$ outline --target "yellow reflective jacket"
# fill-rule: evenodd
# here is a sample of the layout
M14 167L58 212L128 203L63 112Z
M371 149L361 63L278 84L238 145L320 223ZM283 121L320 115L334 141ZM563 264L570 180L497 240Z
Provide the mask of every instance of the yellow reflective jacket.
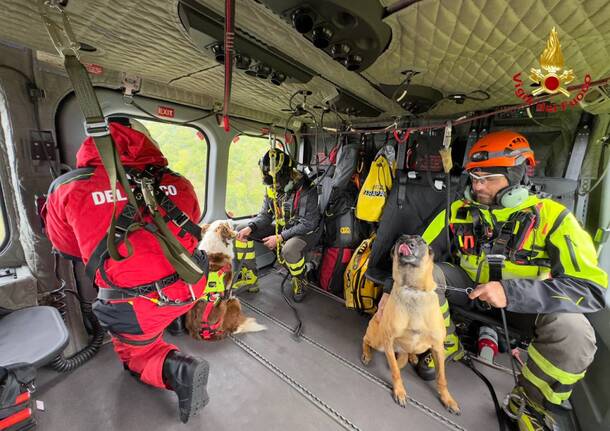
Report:
M388 159L383 155L379 155L371 165L370 170L360 191L356 207L355 215L359 219L370 222L376 222L380 220L381 216L388 194L392 187L392 170Z
M502 273L502 282L508 301L507 310L520 313L593 312L605 308L605 296L608 284L608 276L598 265L596 251L591 237L580 225L574 215L561 204L552 200L532 195L518 207L490 209L467 200L460 200L452 203L449 221L451 239L461 266L475 283L489 282L489 267L485 257L489 250L489 245L498 235L502 228L508 226L513 234L506 249L506 261ZM422 236L430 245L444 238L445 210L435 217ZM536 220L526 227L523 219Z

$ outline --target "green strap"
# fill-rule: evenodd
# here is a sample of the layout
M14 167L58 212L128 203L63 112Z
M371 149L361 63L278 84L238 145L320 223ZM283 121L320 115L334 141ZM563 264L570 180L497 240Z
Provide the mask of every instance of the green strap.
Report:
M86 70L75 55L66 55L64 65L73 86L77 100L85 118L85 125L88 135L92 137L110 181L113 199L113 207L111 221L107 237L107 248L112 259L119 261L131 256L132 248L126 236L125 240L128 250L128 254L125 258L119 254L115 241L116 229L117 190L116 185L118 179L125 191L129 203L138 209L139 206L132 191L111 136L89 76Z
M204 275L204 270L198 265L196 261L171 231L160 212L158 210L159 206L155 198L154 187L152 181L149 182L143 181L141 187L144 200L158 230L152 233L157 237L167 259L177 272L181 279L190 284L196 284Z

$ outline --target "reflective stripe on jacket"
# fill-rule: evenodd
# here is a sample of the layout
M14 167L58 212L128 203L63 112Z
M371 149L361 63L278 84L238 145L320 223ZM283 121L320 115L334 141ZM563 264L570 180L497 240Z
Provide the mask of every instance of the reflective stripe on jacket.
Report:
M575 217L561 204L552 200L531 195L525 202L515 208L500 208L491 210L467 200L460 200L452 203L449 223L451 228L452 242L456 247L460 265L477 284L489 281L489 267L485 258L485 251L478 250L481 239L481 229L476 228L473 217L479 216L486 225L496 228L518 213L535 211L537 220L534 227L526 234L518 252L508 254L502 273L502 283L508 300L507 311L529 313L577 312L584 313L597 311L605 307L605 296L608 284L608 276L598 265L596 251L590 236L580 225ZM445 211L441 211L431 223L423 234L423 238L430 244L444 237Z

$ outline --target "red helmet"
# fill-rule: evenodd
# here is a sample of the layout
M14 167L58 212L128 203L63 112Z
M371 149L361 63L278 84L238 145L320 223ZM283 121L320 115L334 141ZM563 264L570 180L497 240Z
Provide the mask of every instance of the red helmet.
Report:
M465 167L467 171L477 168L494 167L511 167L520 165L526 163L532 167L536 164L533 153L526 138L522 135L511 131L505 130L489 133L475 143L468 153L468 161Z

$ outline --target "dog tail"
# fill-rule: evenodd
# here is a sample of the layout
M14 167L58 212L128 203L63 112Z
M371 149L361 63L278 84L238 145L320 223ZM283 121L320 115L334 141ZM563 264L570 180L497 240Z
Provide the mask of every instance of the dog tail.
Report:
M234 334L240 333L257 332L262 331L267 329L267 327L256 322L255 318L247 317L244 322L240 324Z

